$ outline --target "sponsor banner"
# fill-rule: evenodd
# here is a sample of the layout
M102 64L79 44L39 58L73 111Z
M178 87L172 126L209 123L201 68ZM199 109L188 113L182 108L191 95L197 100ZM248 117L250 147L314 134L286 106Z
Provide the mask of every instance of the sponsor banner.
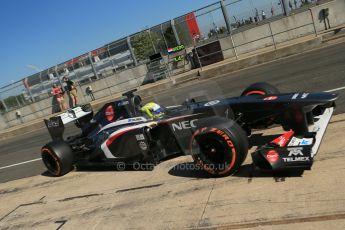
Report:
M189 33L191 37L191 38L195 39L200 37L200 30L197 22L196 17L194 12L191 12L185 16L187 25L188 27Z
M289 148L287 149L289 153L288 156L289 157L284 157L282 158L285 163L292 162L308 162L310 161L310 157L308 156L304 156L303 151L303 147L297 147L295 148Z
M289 143L288 146L305 146L312 145L313 141L313 138L301 138L293 137Z
M171 124L172 127L174 131L178 131L185 130L193 128L196 128L195 122L198 120L196 119L188 121L182 121L174 123Z
M272 150L270 150L266 155L267 160L271 163L274 163L279 160L279 155L276 151Z
M185 49L185 46L184 45L180 45L172 48L168 48L167 50L169 54L171 54L181 51Z
M292 97L293 100L300 99L304 99L308 97L309 93L295 93Z
M294 134L294 131L290 131L286 133L277 138L270 143L274 143L280 146L281 147L287 146L286 145L287 143Z
M212 106L220 103L220 100L213 100L215 101L211 101L205 104L204 106Z
M107 120L107 121L111 122L115 117L115 113L112 105L110 105L106 108L105 112L105 116Z
M138 141L144 141L145 139L144 135L142 134L139 134L135 135L135 136Z
M269 101L277 100L279 98L276 96L270 96L265 98L262 100Z

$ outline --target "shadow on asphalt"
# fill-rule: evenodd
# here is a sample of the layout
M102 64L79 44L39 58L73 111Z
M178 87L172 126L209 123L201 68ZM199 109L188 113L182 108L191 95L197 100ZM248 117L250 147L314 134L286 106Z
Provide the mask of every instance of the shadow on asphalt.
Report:
M47 177L56 177L49 172L50 171L46 171L44 172L40 175Z
M300 177L304 174L304 170L287 170L281 171L261 170L257 168L256 168L251 164L247 164L241 166L238 172L231 176L238 177L249 178L253 178L255 177L257 178L264 177L282 178L289 177Z
M255 178L259 178L268 177L278 179L276 178L297 177L301 177L305 171L299 170L280 171L278 172L268 171L264 171L254 168L252 164L241 165L239 171L232 175L232 177L249 178L247 179ZM192 162L188 162L186 163L181 163L176 165L168 171L169 175L180 177L200 179L204 179L215 178L215 177L209 174L197 166ZM120 170L116 168L108 166L80 166L74 171L83 172L131 172L142 171L142 172L155 170L152 168L145 168L139 169L128 166L124 169ZM56 177L46 171L40 175L47 177Z
M290 177L302 177L304 170L290 170L274 172L272 171L264 171L254 168L252 164L245 164L247 165L242 165L238 171L232 175L232 177L251 178L260 178L267 177L276 179ZM212 178L213 176L207 173L200 168L195 166L193 162L183 163L177 165L170 169L168 173L173 176L180 177L194 178L201 179Z
M203 170L199 167L193 162L189 162L187 163L181 163L176 165L172 168L170 169L168 173L173 176L180 177L194 178L205 179L212 177L212 176Z
M105 172L116 171L116 169L108 167L92 166L86 166L88 167L83 167L79 168L79 167L74 170L68 173L73 173L74 171L81 172ZM48 177L57 177L53 175L48 171L46 171L42 173L41 176Z
M138 171L151 171L155 168L150 164L145 165L143 166L138 167L140 166L126 165L123 169L123 166L119 167L118 167L115 165L111 166L107 165L107 166L94 165L90 165L84 166L86 165L80 166L82 165L76 166L76 168L69 173L73 173L73 171L82 172L122 172L127 171L125 172ZM50 171L46 171L41 174L41 175L47 177L56 177L48 172Z

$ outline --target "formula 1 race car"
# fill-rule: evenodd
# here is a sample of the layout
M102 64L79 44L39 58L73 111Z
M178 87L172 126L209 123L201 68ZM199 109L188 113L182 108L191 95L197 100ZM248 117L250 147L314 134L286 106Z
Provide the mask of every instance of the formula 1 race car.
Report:
M230 175L237 171L246 158L248 150L248 138L251 134L252 129L267 128L273 125L279 125L287 132L277 138L257 148L252 154L253 164L260 169L275 170L297 169L306 170L310 169L324 134L333 112L338 95L324 92L310 93L280 93L278 89L267 83L255 83L244 90L240 97L198 102L192 99L180 105L164 107L164 115L158 119L149 118L141 110L141 97L134 94L135 90L123 94L124 99L107 103L94 115L90 105L80 106L44 121L53 140L41 149L42 160L50 173L56 176L61 176L71 171L74 166L87 165L114 165L118 163L132 164L137 163L147 163L156 165L163 161L183 155L191 155L199 166L213 176L225 176ZM65 124L73 121L81 130L80 134L63 139Z

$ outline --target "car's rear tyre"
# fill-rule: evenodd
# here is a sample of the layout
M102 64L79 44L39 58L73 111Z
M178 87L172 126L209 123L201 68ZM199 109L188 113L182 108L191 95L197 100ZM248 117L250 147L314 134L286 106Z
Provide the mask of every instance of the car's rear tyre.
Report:
M244 131L237 123L232 120L216 119L218 120L207 119L206 121L199 124L191 139L191 152L195 163L202 167L202 169L212 175L217 177L230 175L237 171L247 156L248 150L248 139Z
M54 176L60 176L64 175L72 170L74 161L73 152L71 148L68 143L61 141L54 141L45 145L41 150L41 154L43 162L47 168L48 172L52 174Z
M242 92L241 96L258 95L263 95L278 94L280 93L279 89L278 89L274 86L268 83L264 82L258 82L260 83L255 83L249 86Z

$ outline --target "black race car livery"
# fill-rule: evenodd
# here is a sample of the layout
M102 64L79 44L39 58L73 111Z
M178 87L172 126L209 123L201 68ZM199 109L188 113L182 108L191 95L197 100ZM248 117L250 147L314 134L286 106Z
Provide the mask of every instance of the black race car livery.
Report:
M148 163L154 165L166 160L183 155L191 155L196 163L211 175L218 176L230 175L237 171L246 158L248 150L248 139L253 129L269 128L273 125L279 125L287 132L282 135L257 148L252 154L253 164L261 169L275 170L296 169L310 169L333 112L338 95L324 92L310 93L303 92L281 93L273 86L267 83L255 83L249 87L238 97L199 102L192 99L180 105L164 107L164 116L159 119L151 119L141 112L141 99L138 95L134 95L134 90L124 94L124 99L111 102L106 104L94 115L90 105L86 105L74 108L58 116L45 120L46 125L53 140L42 148L41 152L43 161L49 172L56 176L60 176L69 172L74 166L85 165L106 165L120 163L130 164L139 163ZM63 139L65 124L73 122L81 129L80 134Z

